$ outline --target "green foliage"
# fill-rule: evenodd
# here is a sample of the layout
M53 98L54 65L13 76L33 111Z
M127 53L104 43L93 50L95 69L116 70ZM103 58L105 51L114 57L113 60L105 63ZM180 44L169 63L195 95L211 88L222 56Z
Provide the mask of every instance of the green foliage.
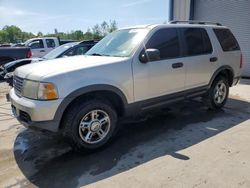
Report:
M16 43L24 41L30 38L35 37L35 35L34 34L21 31L21 29L17 27L12 25L13 26L4 26L2 30L0 30L0 43Z
M90 30L90 28L84 33L83 31L79 30L68 32L69 33L60 32L56 29L54 29L54 33L49 33L45 35L41 32L38 32L36 36L32 33L23 32L21 29L15 26L6 26L1 30L0 31L0 44L7 43L17 43L26 41L28 39L36 37L58 37L62 39L81 40L99 40L101 39L109 33L114 31L117 30L117 22L114 20L108 22L104 21L100 24L98 24L94 25Z

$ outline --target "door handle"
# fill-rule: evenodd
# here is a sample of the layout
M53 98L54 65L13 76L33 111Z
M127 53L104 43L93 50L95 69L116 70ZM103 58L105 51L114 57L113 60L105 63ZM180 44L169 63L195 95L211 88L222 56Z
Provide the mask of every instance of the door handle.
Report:
M174 63L172 64L172 68L174 68L174 69L183 67L183 63L181 62L177 62L179 63Z
M45 50L40 50L40 52L45 52Z
M216 57L211 57L210 60L210 62L215 62L219 59Z

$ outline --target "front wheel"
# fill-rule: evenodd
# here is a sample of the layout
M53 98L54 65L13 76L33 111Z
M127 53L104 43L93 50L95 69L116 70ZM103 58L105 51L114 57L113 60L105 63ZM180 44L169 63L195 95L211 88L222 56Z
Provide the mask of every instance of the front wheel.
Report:
M114 134L116 128L117 116L116 112L112 106L112 105L107 102L104 102L100 100L92 100L85 102L80 103L75 103L67 112L66 116L63 122L63 126L64 128L63 133L73 148L78 151L82 151L85 149L95 149L99 148L108 142Z
M222 76L218 76L214 81L211 87L208 91L206 95L203 98L203 100L207 106L211 109L218 109L222 108L225 104L227 100L229 92L229 86L228 82L226 78Z

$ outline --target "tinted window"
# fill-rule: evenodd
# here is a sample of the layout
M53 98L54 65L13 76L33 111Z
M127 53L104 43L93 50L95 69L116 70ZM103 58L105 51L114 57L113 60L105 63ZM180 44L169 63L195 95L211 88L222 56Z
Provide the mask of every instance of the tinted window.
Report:
M151 38L149 40L146 45L146 49L152 48L157 49L160 51L160 55L161 59L173 58L181 56L180 55L180 49L178 37L177 30L173 28L164 28L166 29L161 29L155 32Z
M28 44L28 45L31 49L35 49L44 48L43 41L41 40L35 40Z
M214 31L221 46L223 50L223 51L227 51L240 50L240 48L237 41L229 29L214 29Z
M64 56L72 56L76 55L75 49L72 49L70 50L63 55Z
M197 28L187 28L183 29L183 32L186 43L187 51L187 55L191 56L196 55L207 54L212 52L212 46L208 35L205 29Z
M76 55L82 55L86 53L89 49L89 47L87 46L78 46L80 47L76 47L75 51L76 49Z
M52 39L46 39L46 43L48 48L54 48L55 46L55 41Z

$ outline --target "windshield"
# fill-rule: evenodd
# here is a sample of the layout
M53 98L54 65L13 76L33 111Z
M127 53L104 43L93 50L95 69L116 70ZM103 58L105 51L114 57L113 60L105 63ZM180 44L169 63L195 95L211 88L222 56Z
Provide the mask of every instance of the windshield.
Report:
M140 44L145 37L149 31L148 29L125 29L123 30L119 30L110 34L103 39L87 52L86 55L91 55L108 56L125 57L129 57L137 46Z
M42 58L47 59L48 59L48 60L57 58L59 56L64 52L76 44L78 43L67 43L69 44L65 44L54 49L47 54Z
M28 44L33 40L31 39L28 40L23 43L25 45L23 46L28 46Z

